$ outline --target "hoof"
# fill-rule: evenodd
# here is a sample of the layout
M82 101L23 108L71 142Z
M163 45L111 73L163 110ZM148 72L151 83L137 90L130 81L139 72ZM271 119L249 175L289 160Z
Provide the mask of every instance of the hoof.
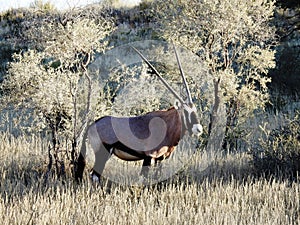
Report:
M90 175L91 181L94 183L100 183L100 179L98 175L97 175L93 172L91 172Z

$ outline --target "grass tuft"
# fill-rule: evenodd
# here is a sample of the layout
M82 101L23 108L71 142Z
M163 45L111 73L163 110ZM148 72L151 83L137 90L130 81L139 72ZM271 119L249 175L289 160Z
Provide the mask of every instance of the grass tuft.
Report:
M14 138L6 134L0 135L1 150L0 157L1 161L0 174L0 214L1 224L296 224L300 222L300 186L298 182L285 179L267 179L263 176L257 177L253 175L253 170L249 162L249 155L245 153L227 154L215 154L211 156L213 160L209 161L205 152L196 152L187 165L173 177L167 180L151 186L125 186L115 183L104 182L100 185L93 185L87 179L80 185L74 183L70 174L63 180L57 180L50 176L45 184L43 177L46 170L46 152L40 152L45 144L41 138L29 139L24 137ZM200 165L206 165L205 169Z

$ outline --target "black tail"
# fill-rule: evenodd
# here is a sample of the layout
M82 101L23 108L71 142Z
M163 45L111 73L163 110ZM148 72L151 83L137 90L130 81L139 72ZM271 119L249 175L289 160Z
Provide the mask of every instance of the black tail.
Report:
M77 183L81 182L83 178L83 174L85 166L86 165L85 158L82 154L81 152L77 160L75 170L75 179ZM83 143L84 145L86 144L84 143Z

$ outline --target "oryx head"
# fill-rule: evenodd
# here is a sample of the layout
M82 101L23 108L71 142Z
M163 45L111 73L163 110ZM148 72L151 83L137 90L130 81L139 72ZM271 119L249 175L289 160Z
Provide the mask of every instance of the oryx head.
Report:
M135 47L131 46L140 56L157 76L171 93L175 96L176 100L174 106L181 114L182 120L184 127L189 133L190 135L194 135L198 136L202 134L203 130L203 128L198 119L197 110L195 106L192 101L192 99L188 85L183 71L181 65L175 46L173 45L177 61L182 79L186 92L186 96L187 96L186 100L183 100L175 91L165 80L149 61L143 56L141 52L138 51Z

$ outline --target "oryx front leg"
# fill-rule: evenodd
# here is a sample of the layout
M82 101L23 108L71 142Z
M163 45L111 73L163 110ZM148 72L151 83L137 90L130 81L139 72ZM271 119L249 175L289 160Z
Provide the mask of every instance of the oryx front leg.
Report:
M154 160L153 158L148 156L148 157L145 158L143 162L141 173L140 175L142 176L142 177L147 179L149 174L149 171L150 167Z

